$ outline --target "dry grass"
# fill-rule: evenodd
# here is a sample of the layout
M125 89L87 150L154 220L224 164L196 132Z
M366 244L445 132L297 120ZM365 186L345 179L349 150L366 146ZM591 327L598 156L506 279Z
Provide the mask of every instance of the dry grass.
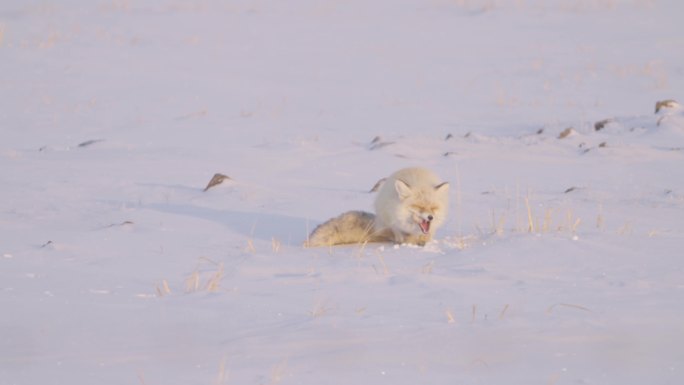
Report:
M448 324L456 324L457 320L454 311L450 308L443 309L446 316ZM473 304L470 311L471 313L471 317L469 323L472 324L478 322L478 304ZM510 304L505 304L499 312L497 318L500 322L505 320L510 308ZM485 322L489 318L486 312L482 318ZM557 304L556 306L574 306L567 304ZM549 312L553 310L553 306L546 311Z
M492 233L499 236L504 234L504 227L506 223L506 215L501 215L497 220L496 214L493 210L492 213Z
M247 242L247 244L245 248L245 251L251 253L251 254L255 254L256 252L256 250L252 239L248 239Z
M617 231L619 235L631 235L633 232L632 224L628 222L621 226Z
M156 286L156 292L158 297L162 297L166 295L171 294L172 292L167 281L168 280L162 280L162 282L161 286L159 285Z
M506 304L500 313L498 318L500 319L498 320L503 320L507 311L509 308L509 304Z
M201 258L196 268L185 281L185 293L191 293L201 291L216 292L222 289L222 281L225 276L224 268L224 264L215 262L207 258ZM209 273L207 278L203 279L202 275L199 270L202 263L209 263L216 266L216 270Z
M507 209L500 215L493 209L490 214L491 220L491 227L485 232L479 225L475 225L475 230L482 236L491 235L502 236L508 231L512 232L536 234L561 233L568 233L575 237L583 221L575 213L571 208L553 207L544 207L544 205L535 205L531 194L529 193L523 197L517 194L515 199L510 200L514 203L508 205L513 207ZM603 210L600 205L596 220L596 228L601 229L604 225L604 219ZM506 228L506 224L513 214L515 218L515 226L511 228ZM624 228L621 233L625 231Z
M547 309L547 314L551 314L557 307L561 307L575 309L588 312L593 312L591 310L583 306L574 304L563 303L560 303L552 305Z
M532 216L532 212L529 201L529 197L525 197L525 204L527 209L528 227L528 232L533 233L535 232L535 228L534 223Z
M200 289L200 275L198 271L196 269L185 281L185 290L187 293L199 291Z
M272 249L272 250L274 253L278 253L280 251L281 247L281 243L280 241L273 237L271 241Z
M283 380L286 375L288 363L288 359L284 359L279 363L272 368L271 375L271 380L270 384L277 384L279 383Z
M332 308L327 305L327 301L321 300L317 300L314 304L313 308L312 309L309 313L309 315L313 318L319 318L329 313L332 309Z
M451 310L446 308L445 313L447 317L447 322L450 324L455 324L456 322L456 320Z
M596 228L600 230L601 229L603 229L604 225L603 209L602 205L600 206L599 207L599 213L597 214L596 223Z
M222 262L218 267L217 271L213 273L207 282L206 286L206 290L210 292L214 292L218 291L221 287L221 282L224 277L224 266Z
M226 367L227 365L227 357L224 356L220 363L219 367L219 371L217 375L216 379L214 382L215 385L221 385L225 384L228 378L228 371Z

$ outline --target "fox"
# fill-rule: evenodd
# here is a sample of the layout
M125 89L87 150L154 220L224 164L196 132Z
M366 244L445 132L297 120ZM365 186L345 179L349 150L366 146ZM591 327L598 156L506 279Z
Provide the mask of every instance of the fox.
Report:
M306 247L316 247L349 244L359 244L380 242L385 243L424 245L432 239L436 231L444 222L448 213L449 183L443 181L433 172L425 168L413 167L402 169L387 177L377 189L377 194L374 204L375 214L364 211L348 211L321 224L312 231L304 245Z

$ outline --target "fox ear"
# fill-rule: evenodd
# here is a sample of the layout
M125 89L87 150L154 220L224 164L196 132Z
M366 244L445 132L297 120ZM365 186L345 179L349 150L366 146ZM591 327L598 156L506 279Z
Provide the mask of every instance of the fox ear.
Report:
M449 188L449 186L448 182L444 182L434 187L435 189L435 191L442 192L448 192Z
M409 197L413 194L413 192L410 187L407 183L401 180L397 179L396 181L395 179L395 188L397 193L401 200L403 200Z

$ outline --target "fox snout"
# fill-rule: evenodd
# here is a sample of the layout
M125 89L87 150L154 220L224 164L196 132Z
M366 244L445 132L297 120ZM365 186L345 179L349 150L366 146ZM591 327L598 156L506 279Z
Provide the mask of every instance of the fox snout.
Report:
M433 219L434 219L433 215L429 214L431 215L426 215L428 216L424 218L420 218L418 222L418 224L423 234L428 234L430 230L430 226Z

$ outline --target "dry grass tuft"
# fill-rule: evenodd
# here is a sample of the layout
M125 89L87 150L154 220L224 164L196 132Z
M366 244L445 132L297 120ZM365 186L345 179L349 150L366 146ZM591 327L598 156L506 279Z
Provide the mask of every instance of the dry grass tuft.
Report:
M167 280L162 280L162 283L161 288L158 284L156 287L156 292L158 297L162 297L166 295L171 294L172 292L168 284Z
M617 231L619 235L628 235L632 234L632 224L628 222L629 223L626 223L617 230L619 231Z
M483 234L502 236L506 231L535 234L543 234L555 232L568 232L575 237L582 222L581 218L576 217L572 209L561 210L557 208L549 207L541 207L535 211L535 205L529 193L524 197L518 195L513 199L514 207L506 210L502 215L498 216L494 210L491 211L491 231L485 233L477 224L475 228L482 236ZM507 229L505 226L507 219L513 212L516 219L514 228ZM603 227L603 217L601 211L597 220L597 228Z
M254 246L253 241L252 239L248 239L247 242L247 244L244 251L254 254L256 253L256 250Z
M535 232L535 228L534 223L532 216L532 212L529 201L529 197L525 197L525 202L527 210L528 224L528 232L533 233Z
M280 250L281 246L281 242L278 240L274 238L272 238L272 243L271 241L272 246L272 250L274 253L278 253Z
M224 266L222 262L218 267L217 271L213 273L208 281L206 286L206 290L210 292L214 292L218 291L221 287L221 282L224 277Z
M447 317L447 322L450 324L455 324L456 322L456 320L451 310L446 308L445 313Z
M204 189L205 192L209 189L217 185L222 183L226 180L231 180L231 178L230 177L220 173L215 173Z
M498 318L500 319L498 320L503 320L507 311L509 308L509 304L506 304L500 313Z
M226 364L227 358L224 356L220 363L219 367L219 371L217 375L217 377L214 383L216 385L222 385L227 382L226 381L228 377L228 372L226 367L227 365Z
M547 310L547 314L551 314L557 307L563 307L575 309L580 310L587 312L593 313L591 310L583 306L579 305L564 303L559 303L557 304L551 305Z
M185 281L185 293L191 293L205 290L209 292L214 292L218 291L222 288L221 283L225 276L224 269L224 264L215 262L207 258L201 258L200 264L197 267ZM202 277L199 268L203 260L217 266L216 271L211 273L204 284L202 284Z
M312 309L309 313L312 318L319 318L329 313L329 312L333 309L328 306L327 307L326 301L321 300L317 300L319 301L316 301Z
M271 380L270 384L277 384L281 382L284 378L285 377L288 364L288 361L289 360L285 359L275 366L273 368L271 372Z
M199 291L200 287L200 275L198 271L194 271L186 280L185 283L185 291L188 292L194 292Z

